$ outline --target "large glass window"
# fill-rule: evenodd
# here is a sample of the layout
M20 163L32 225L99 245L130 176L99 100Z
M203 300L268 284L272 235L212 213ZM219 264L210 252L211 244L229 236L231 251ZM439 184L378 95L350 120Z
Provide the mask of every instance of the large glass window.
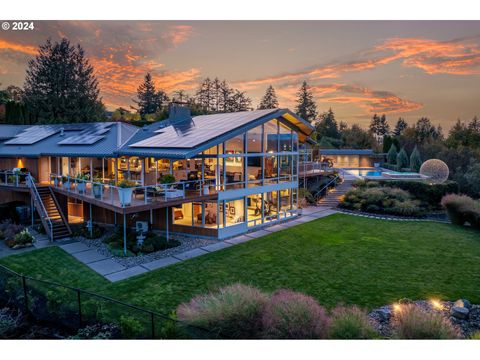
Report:
M270 156L266 156L264 159L264 175L265 179L274 179L278 178L278 167L277 160L278 162L278 157L274 155ZM275 182L277 181L268 180L269 183Z
M269 153L267 152L273 153L278 152L278 121L276 120L272 120L264 124L264 142L265 152Z
M279 139L280 143L279 152L288 152L292 151L292 133L291 129L280 122L279 125Z
M225 213L226 226L231 226L245 221L244 214L244 198L240 199L233 200L225 201L225 205L224 209Z
M290 214L286 211L291 209L292 207L291 191L290 189L280 190L280 215L281 217L285 217L289 215Z
M225 149L224 154L227 155L241 154L244 153L244 135L242 134L235 137L226 141L225 144Z
M256 186L261 186L262 184L262 179L263 175L262 174L263 157L259 156L250 156L246 158L247 163L248 183L249 187Z
M248 226L254 226L262 224L262 194L254 194L247 197L247 216Z
M279 156L280 168L280 176L282 179L282 181L289 181L291 180L292 170L292 155L282 155L284 156Z
M273 221L278 219L278 192L276 191L271 191L273 192L268 192L264 194L264 208L265 222Z
M256 153L261 153L263 152L262 141L262 136L263 126L261 125L257 127L248 131L247 134L247 150L249 154Z
M223 224L222 220L223 216L218 214L218 210L219 208L217 202L206 202L204 203L205 209L205 227L208 228L217 228L219 225Z
M172 208L173 214L173 223L179 225L181 225L192 226L193 218L193 212L192 214L193 204L191 203L185 203L183 204Z

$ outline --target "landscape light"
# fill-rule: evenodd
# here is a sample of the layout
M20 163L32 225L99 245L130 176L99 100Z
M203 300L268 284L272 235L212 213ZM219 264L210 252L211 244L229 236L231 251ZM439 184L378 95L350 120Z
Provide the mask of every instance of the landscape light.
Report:
M440 310L444 309L443 308L443 306L439 300L435 299L431 299L430 301L430 305L431 304L433 308Z

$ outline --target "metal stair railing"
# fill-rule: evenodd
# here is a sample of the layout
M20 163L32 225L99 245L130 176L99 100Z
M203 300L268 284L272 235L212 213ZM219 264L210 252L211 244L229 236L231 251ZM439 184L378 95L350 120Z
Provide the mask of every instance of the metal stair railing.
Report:
M53 241L53 225L50 218L48 213L44 206L44 205L34 181L33 177L29 174L27 176L27 183L29 187L34 198L34 202L41 205L38 205L43 213L44 214L40 214L42 221L47 221L50 232L49 230L50 241Z

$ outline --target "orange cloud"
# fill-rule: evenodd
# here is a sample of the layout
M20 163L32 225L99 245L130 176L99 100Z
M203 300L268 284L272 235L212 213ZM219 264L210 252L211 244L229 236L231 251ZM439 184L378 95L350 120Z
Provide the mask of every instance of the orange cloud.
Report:
M8 50L16 52L18 52L29 55L36 55L38 52L38 46L26 45L18 43L10 42L6 40L2 39L0 39L0 50Z
M405 38L394 38L386 41L376 48L379 50L388 50L396 52L398 57L403 59L402 63L406 66L419 68L429 74L443 74L466 75L480 74L480 49L478 44L460 39L451 41L443 42L427 39Z
M385 65L397 60L402 60L403 66L419 68L429 74L440 74L469 75L480 74L480 48L478 44L462 39L443 42L434 40L411 38L392 38L373 48L357 56L367 58L365 59L329 64L297 72L238 82L236 85L244 90L253 89L263 85L300 81L304 79L315 80L331 78L337 78L343 73L373 69L381 65Z
M186 41L189 37L190 38L193 33L193 27L188 25L178 25L174 26L171 26L168 31L164 34L162 36L163 39L168 41L175 46Z
M408 112L422 108L423 104L406 99L403 99L391 92L374 90L368 88L355 85L337 84L324 84L322 85L313 85L310 88L316 99L322 102L329 103L352 104L370 113L399 113ZM276 91L282 103L294 104L298 88L292 84L285 87L279 87Z

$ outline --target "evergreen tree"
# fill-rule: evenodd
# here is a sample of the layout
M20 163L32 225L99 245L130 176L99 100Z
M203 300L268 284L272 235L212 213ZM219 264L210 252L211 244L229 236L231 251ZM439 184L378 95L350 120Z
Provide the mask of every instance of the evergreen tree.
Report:
M340 134L334 113L330 107L328 112L322 114L319 121L316 125L317 139L325 136L331 138L336 138L336 139L340 138Z
M219 98L219 107L221 112L228 112L231 107L232 98L234 91L228 84L224 79L220 84L219 93L218 100Z
M410 168L415 171L417 172L419 171L422 164L422 162L419 151L418 150L416 145L410 156Z
M398 136L402 135L404 131L408 126L408 125L404 119L403 118L399 118L395 126L393 133L394 136Z
M389 134L390 130L389 124L387 123L385 115L379 116L375 113L374 115L369 126L371 133L380 138L384 136Z
M274 109L278 108L279 105L275 90L271 84L267 89L264 95L261 100L260 105L259 103L258 109Z
M415 126L416 138L417 143L420 144L424 142L424 141L441 139L443 136L441 127L439 126L436 128L431 122L429 118L423 117L417 121Z
M397 151L397 147L392 143L390 148L387 154L387 163L391 164L393 165L397 163L397 157L398 153Z
M477 116L474 116L474 117L470 122L468 125L468 129L474 132L479 133L480 133L480 122Z
M150 73L147 73L142 84L138 87L137 92L137 96L138 100L134 100L138 108L136 109L143 118L148 114L154 114L162 108L162 103L166 95L162 92L157 92L154 82Z
M357 124L353 124L351 128L344 128L341 133L342 146L346 148L360 149L371 148L373 147L375 140L370 132L363 129Z
M208 112L213 111L213 90L212 81L208 77L204 79L196 93L196 102L200 108L204 109L203 110Z
M228 109L226 109L226 112L233 112L246 111L251 110L251 99L247 96L245 92L242 92L236 89L230 99L230 103Z
M329 141L328 137L322 137L318 143L318 147L321 149L332 149L336 147Z
M58 42L53 43L49 40L39 47L38 55L29 61L24 89L24 101L36 122L90 122L103 120L105 110L99 96L98 82L94 75L94 71L80 45L74 46L65 38Z
M396 160L396 165L398 170L400 170L404 168L408 168L409 166L409 159L407 154L404 148L402 148L398 154Z
M315 103L313 99L313 95L306 81L304 81L297 94L297 99L296 114L302 118L307 121L312 122L317 119L317 108Z

